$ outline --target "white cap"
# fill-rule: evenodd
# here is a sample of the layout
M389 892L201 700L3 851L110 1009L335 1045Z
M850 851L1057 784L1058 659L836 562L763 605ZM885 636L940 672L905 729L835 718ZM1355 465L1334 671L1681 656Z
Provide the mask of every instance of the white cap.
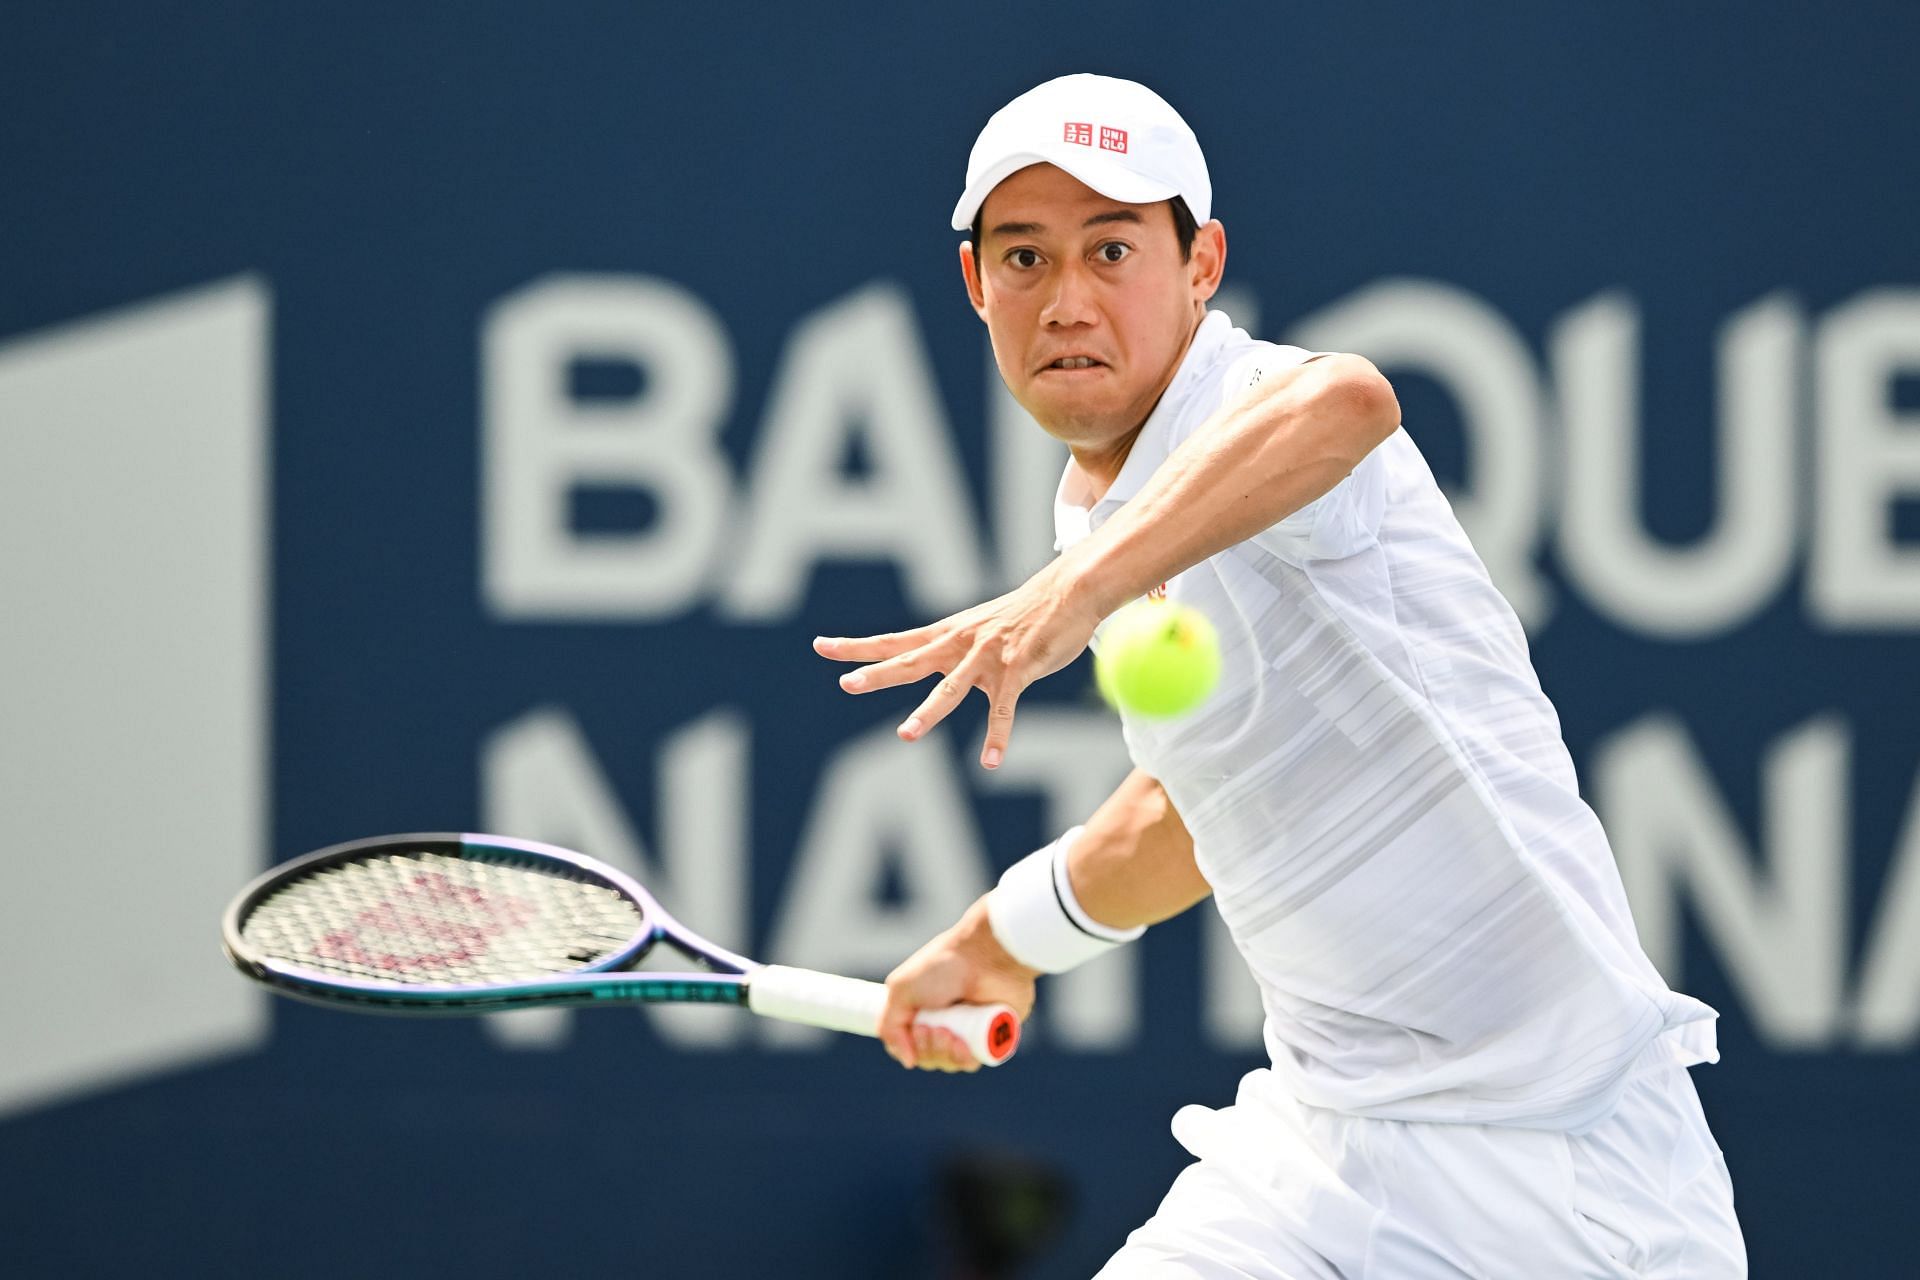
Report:
M1210 221L1212 184L1196 136L1174 109L1154 92L1135 82L1090 74L1074 74L1048 81L1014 99L991 117L970 151L965 190L953 212L952 228L966 231L992 189L1017 171L1036 163L1052 163L1095 191L1122 203L1146 204L1181 196L1198 224Z

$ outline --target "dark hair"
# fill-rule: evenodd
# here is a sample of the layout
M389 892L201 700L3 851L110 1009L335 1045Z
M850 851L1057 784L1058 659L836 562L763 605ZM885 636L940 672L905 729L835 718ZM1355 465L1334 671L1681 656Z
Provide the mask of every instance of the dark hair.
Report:
M1184 198L1176 196L1167 201L1170 206L1176 235L1183 262L1190 260L1192 246L1197 233L1197 224ZM984 202L981 211L976 212L970 230L971 241L977 252L982 241Z

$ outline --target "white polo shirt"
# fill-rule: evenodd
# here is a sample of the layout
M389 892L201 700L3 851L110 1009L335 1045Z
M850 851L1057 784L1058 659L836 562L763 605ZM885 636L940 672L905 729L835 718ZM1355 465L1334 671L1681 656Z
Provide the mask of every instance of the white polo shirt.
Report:
M1203 611L1219 630L1224 671L1218 689L1194 714L1168 721L1122 717L1131 759L1164 786L1194 839L1198 864L1264 998L1266 1043L1277 1076L1307 1105L1384 1118L1581 1129L1605 1117L1636 1064L1717 1061L1712 1008L1668 989L1639 946L1606 835L1580 794L1555 711L1540 690L1520 623L1488 577L1412 440L1399 430L1324 497L1171 580L1167 595ZM1210 312L1108 493L1088 509L1086 477L1070 462L1054 508L1061 550L1098 528L1206 419L1268 375L1311 358L1301 349L1257 341Z

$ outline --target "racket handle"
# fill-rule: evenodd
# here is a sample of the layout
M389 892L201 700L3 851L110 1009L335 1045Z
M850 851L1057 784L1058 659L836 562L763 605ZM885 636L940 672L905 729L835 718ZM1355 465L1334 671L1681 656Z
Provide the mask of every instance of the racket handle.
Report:
M747 1006L758 1014L860 1035L876 1036L887 990L879 983L770 964L755 971L748 983ZM1010 1058L1018 1045L1020 1028L1016 1014L1005 1004L959 1005L940 1010L923 1010L915 1018L916 1025L944 1028L954 1033L983 1065L996 1066Z

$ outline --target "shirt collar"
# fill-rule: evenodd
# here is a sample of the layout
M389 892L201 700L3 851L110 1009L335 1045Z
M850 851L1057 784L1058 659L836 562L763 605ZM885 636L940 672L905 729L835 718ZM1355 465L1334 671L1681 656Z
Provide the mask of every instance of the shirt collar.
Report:
M1118 476L1098 503L1089 501L1089 479L1069 457L1055 495L1056 527L1060 534L1054 549L1061 551L1083 537L1142 488L1171 449L1170 435L1191 392L1233 329L1231 320L1223 311L1209 310L1196 330L1178 369L1136 437Z

